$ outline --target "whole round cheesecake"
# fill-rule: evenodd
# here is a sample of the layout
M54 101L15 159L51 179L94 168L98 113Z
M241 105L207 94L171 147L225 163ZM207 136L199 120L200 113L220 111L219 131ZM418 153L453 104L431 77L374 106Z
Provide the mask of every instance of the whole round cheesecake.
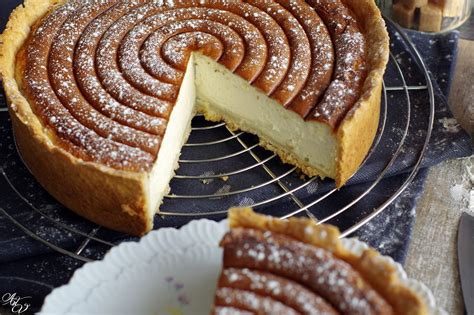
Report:
M382 78L388 58L388 37L381 14L372 0L181 1L119 0L30 0L14 11L0 40L0 72L8 101L16 140L23 159L35 177L54 197L77 213L97 223L119 231L140 235L152 229L153 215L157 212L176 169L180 151L189 134L190 121L196 112L202 112L208 120L223 120L232 128L256 134L264 147L277 153L283 161L298 166L306 175L334 178L339 188L352 176L364 159L373 142L379 121Z

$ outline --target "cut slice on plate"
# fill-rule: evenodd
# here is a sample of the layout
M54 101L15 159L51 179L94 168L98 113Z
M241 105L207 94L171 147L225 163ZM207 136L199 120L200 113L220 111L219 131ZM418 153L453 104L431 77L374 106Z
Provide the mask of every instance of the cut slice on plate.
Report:
M359 257L343 247L338 229L329 225L317 225L313 220L293 218L284 221L254 213L250 208L231 209L229 215L230 232L225 235L221 243L224 250L223 269L216 294L214 314L225 314L227 308L262 314L428 314L428 308L420 296L402 283L396 275L396 269L373 249L365 249Z
M383 268L372 268L370 272L378 278L366 277L365 271L356 271L365 278L363 282L377 289L381 283L385 289L375 291L392 305L391 298L384 298L389 291L393 298L398 297L405 306L394 306L394 310L400 310L400 314L414 314L419 313L426 308L431 315L446 314L438 307L429 289L417 280L408 278L401 265L395 262L389 257L376 254L364 243L356 239L337 239L338 234L336 228L325 226L318 226L305 220L278 221L254 214L249 210L231 211L230 220L219 222L204 219L193 221L179 229L166 228L151 232L138 242L125 242L115 247L100 261L88 263L76 271L68 284L54 290L45 300L41 313L80 314L100 313L105 314L168 314L171 310L185 314L209 314L215 297L217 283L230 287L239 285L240 290L245 290L246 286L251 286L254 295L263 295L269 291L269 298L279 299L280 303L297 310L302 308L308 313L316 309L322 310L328 314L337 309L337 306L329 305L322 297L316 298L317 293L300 284L264 270L241 270L236 273L235 267L227 268L224 277L218 281L224 263L223 258L226 248L218 247L221 240L233 240L232 234L225 236L229 231L229 221L234 225L230 229L253 229L291 237L293 241L320 248L326 257L352 257L349 263L352 267L351 274L357 270L366 270L370 267L383 266ZM285 290L278 290L281 282L285 283ZM351 261L367 262L367 264L355 264ZM303 232L309 226L313 233ZM401 292L407 292L407 296L400 296Z

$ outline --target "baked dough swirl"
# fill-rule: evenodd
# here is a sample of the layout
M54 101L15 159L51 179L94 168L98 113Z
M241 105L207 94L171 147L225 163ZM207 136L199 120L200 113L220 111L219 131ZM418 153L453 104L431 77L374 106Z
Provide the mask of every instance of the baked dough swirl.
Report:
M217 287L212 314L328 314L385 314L427 314L427 307L423 299L400 281L393 267L373 249L361 249L360 255L348 251L339 239L340 235L338 229L333 226L316 223L310 219L296 218L281 220L257 214L248 208L236 208L229 211L229 223L231 230L222 238L221 245L223 252L223 268Z
M154 1L137 0L133 1L102 0L80 1L73 0L53 10L38 22L21 54L24 91L33 106L34 111L52 131L58 141L66 150L87 161L98 162L120 170L149 171L155 160L182 83L191 52L197 51L215 60L306 120L317 120L335 128L359 98L362 86L366 76L365 39L352 12L339 0L306 1L301 0L255 1L177 1L161 3Z

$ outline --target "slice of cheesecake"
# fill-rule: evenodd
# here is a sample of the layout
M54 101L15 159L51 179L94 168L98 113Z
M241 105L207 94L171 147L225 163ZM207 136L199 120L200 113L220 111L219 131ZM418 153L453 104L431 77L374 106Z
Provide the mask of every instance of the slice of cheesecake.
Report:
M234 314L240 311L255 314L418 314L428 314L429 310L424 299L396 274L396 266L372 248L362 248L357 254L346 248L340 238L339 230L332 225L319 224L308 218L292 218L288 220L282 220L257 214L248 208L229 210L229 225L231 229L222 239L220 244L223 249L223 269L217 285L212 314Z

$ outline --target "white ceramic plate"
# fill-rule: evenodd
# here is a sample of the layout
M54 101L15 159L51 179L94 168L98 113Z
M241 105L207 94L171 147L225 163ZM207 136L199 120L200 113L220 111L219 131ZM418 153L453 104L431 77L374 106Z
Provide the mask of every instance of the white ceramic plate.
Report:
M221 270L222 252L218 245L222 237L228 229L225 221L218 223L207 220L192 221L179 230L170 228L151 232L138 243L124 243L112 249L102 261L88 263L76 271L68 284L54 290L46 299L40 314L160 314L174 315L179 314L208 314L213 300L216 283ZM408 279L400 264L395 263L390 257L384 258L397 267L400 279L426 299L432 314L446 314L442 309L436 307L433 296L427 287L415 280ZM361 253L367 245L355 239L344 239L344 245L354 253Z

